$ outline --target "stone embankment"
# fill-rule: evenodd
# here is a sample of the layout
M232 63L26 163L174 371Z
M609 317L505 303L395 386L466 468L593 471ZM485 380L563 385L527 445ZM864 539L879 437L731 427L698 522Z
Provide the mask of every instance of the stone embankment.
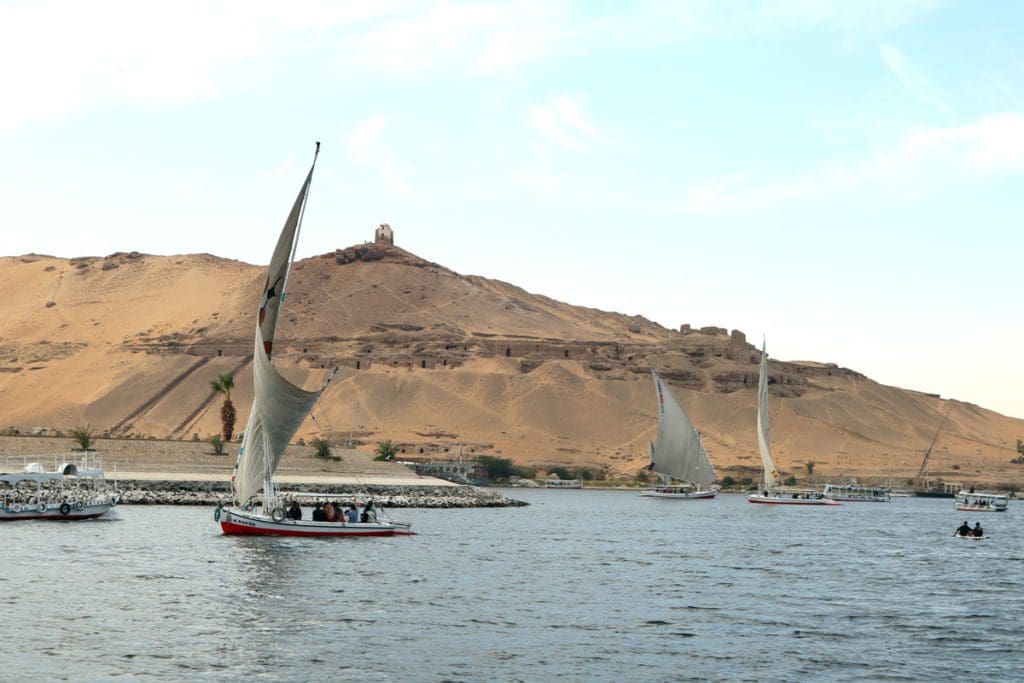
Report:
M370 500L379 506L394 508L406 508L410 507L435 508L512 507L525 505L527 503L509 498L492 489L470 486L437 486L350 484L282 484L277 488L285 496L297 492L311 495L298 496L299 502L312 504L317 495L341 495L360 506ZM229 482L215 481L118 480L117 488L122 494L121 504L158 505L205 505L228 504L231 499L231 490Z

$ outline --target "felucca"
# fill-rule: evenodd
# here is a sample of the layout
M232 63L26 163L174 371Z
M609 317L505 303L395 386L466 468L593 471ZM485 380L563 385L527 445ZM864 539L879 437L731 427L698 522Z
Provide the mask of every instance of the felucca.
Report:
M295 385L281 375L271 362L275 330L288 281L302 218L320 145L317 141L313 163L289 214L272 256L258 309L254 340L254 396L243 440L232 477L235 506L217 508L215 515L225 534L310 536L379 536L411 533L408 524L380 521L347 523L338 521L324 522L289 518L274 484L273 475L290 441L334 375L329 376L319 390L307 391ZM257 497L262 490L262 501Z
M652 369L652 374L658 402L659 416L657 444L648 443L651 462L649 469L661 475L662 483L644 491L640 495L646 497L681 499L708 499L716 497L716 490L707 488L715 479L715 473L699 434L678 402L658 374ZM682 483L673 483L674 479Z
M761 492L748 496L749 503L771 504L829 506L839 506L837 502L818 493L784 492L778 490L779 473L775 466L770 453L768 406L768 379L767 370L768 358L765 345L763 344L759 375L757 423L759 449L762 462L762 475Z

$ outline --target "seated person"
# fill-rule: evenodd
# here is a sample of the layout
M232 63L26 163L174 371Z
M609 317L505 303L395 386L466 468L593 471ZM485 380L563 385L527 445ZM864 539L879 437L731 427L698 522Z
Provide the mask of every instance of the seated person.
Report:
M972 531L974 537L982 537L984 534L982 527L980 526L980 522L976 522L975 526Z
M347 510L346 515L346 521L349 523L357 523L359 520L359 513L357 507L352 503L350 503Z
M325 521L330 522L334 522L338 521L337 511L335 507L332 503L328 501L324 506L324 511Z
M312 520L321 522L326 520L322 502L317 502L315 507L312 513Z
M287 518L295 520L302 520L302 511L297 501L293 501L287 511Z
M957 528L956 534L960 536L968 536L974 534L966 519L961 526Z
M376 522L376 512L374 508L374 504L372 500L370 500L365 507L360 519L363 523Z

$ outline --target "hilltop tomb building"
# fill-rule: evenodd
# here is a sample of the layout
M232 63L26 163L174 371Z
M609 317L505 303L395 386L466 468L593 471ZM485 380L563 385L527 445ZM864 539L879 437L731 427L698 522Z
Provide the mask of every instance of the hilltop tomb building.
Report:
M383 223L376 228L374 242L377 244L381 244L394 245L394 240L393 231L389 224Z

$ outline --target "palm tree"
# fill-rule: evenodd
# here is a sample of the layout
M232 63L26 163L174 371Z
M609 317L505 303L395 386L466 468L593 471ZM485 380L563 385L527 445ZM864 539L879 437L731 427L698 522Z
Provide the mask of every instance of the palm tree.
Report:
M75 426L68 432L71 437L80 447L84 451L89 451L91 446L95 431L91 425L87 424L84 426Z
M375 460L386 461L390 461L395 457L396 449L391 440L379 441L375 450L376 454Z
M222 433L225 442L230 442L232 437L236 419L236 415L234 407L231 401L231 392L234 388L233 374L229 372L218 375L216 379L210 381L210 386L213 391L224 395L224 402L221 409Z
M207 440L214 449L214 455L225 455L224 448L225 442L220 434L212 434Z
M808 476L812 475L816 462L814 461L807 461L803 464L807 470Z
M326 438L316 437L311 440L311 444L314 448L316 457L326 459L332 459L332 453L331 449L332 445L330 439Z

